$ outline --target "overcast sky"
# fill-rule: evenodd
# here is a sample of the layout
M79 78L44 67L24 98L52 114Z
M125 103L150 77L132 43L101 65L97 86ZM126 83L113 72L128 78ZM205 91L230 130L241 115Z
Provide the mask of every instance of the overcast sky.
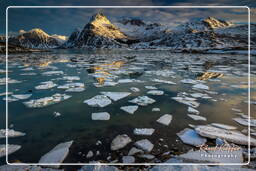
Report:
M163 24L167 24L173 27L181 23L183 23L193 18L204 18L210 16L216 17L216 18L230 21L238 24L247 23L248 10L246 8L218 9L177 9L173 8L167 9L135 9L137 8L129 9L114 9L108 8L102 9L98 8L94 9L82 8L84 9L66 8L10 8L8 11L8 20L9 32L16 32L20 30L29 30L35 28L40 28L50 34L59 34L68 36L76 27L83 28L93 14L100 11L102 12L113 22L117 21L120 17L133 17L140 18L146 21L158 22ZM250 7L254 16L251 18L252 22L256 23L255 9L256 5L256 0L244 0L241 4L240 0L221 0L221 3L217 1L208 0L207 3L201 3L200 0L188 0L184 1L177 0L173 1L165 0L128 0L121 2L114 0L109 1L105 0L93 1L87 0L86 3L82 0L75 0L71 1L63 0L57 2L53 0L31 0L13 0L11 1L5 1L1 5L0 25L1 24L0 34L5 33L5 9L7 6L26 5L41 5L45 6L52 5L64 6L75 5L79 6L84 5L92 6L90 5L121 5L119 6L128 5L133 6L150 5L148 6L161 5L177 6L184 5L188 6L195 5L246 5Z

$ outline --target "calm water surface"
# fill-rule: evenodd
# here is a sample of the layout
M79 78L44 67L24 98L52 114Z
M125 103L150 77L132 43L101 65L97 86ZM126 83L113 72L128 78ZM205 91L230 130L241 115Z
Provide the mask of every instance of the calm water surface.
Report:
M132 146L131 144L121 151L110 154L110 144L113 138L119 134L128 134L134 141L147 138L155 145L152 155L160 156L163 152L172 151L175 155L186 152L194 147L183 144L175 134L186 128L189 128L189 124L196 125L214 123L221 123L236 126L239 131L246 129L231 119L239 116L230 108L239 108L246 116L248 106L246 102L248 99L247 56L240 55L190 54L171 53L167 51L93 51L89 53L85 51L56 51L49 53L39 54L21 54L9 56L9 77L22 82L20 83L9 84L9 92L16 94L24 94L33 93L29 99L9 102L9 126L12 125L15 130L25 132L26 136L8 139L10 144L20 144L22 148L9 156L9 161L35 162L36 164L41 157L59 143L74 140L70 153L65 162L90 162L85 156L89 150L98 151L102 154L89 160L96 160L107 161L107 157L111 155L113 160L122 158L120 153L126 154ZM191 93L196 92L206 92L192 89L193 84L184 84L179 81L186 78L196 79L200 73L207 71L222 72L224 76L215 80L208 80L202 83L210 87L210 91L217 92L217 94L208 94L213 99L198 99L200 116L206 117L208 121L196 121L187 116L187 106L171 99L181 92ZM136 79L144 82L121 83L111 87L95 87L93 83L97 83L90 70L93 66L101 66L116 61L126 61L120 68L111 68L106 71L116 76L112 81L116 82L121 79ZM51 80L58 85L62 85L68 82L60 79L64 76L79 76L81 80L72 82L81 82L85 84L85 91L68 93L56 87L45 90L38 90L34 88L42 82ZM132 94L103 108L87 106L83 101L97 95L102 91L125 92L130 92ZM59 103L41 108L28 108L21 102L50 96L56 93L64 93L72 96L71 98ZM121 106L134 105L128 101L140 95L145 95L156 100L152 105L142 106L132 115L120 110ZM157 129L152 136L133 136L133 128L152 128ZM110 121L91 121L92 112L108 112L111 116ZM168 113L173 115L173 120L169 126L160 125L155 121L161 116ZM5 102L2 95L0 101L0 129L5 128ZM165 92L163 96L147 95L147 89L143 86L154 86ZM52 75L48 76L42 75L44 71L63 71L64 75ZM174 71L172 75L156 75L148 71ZM154 78L176 82L176 85L152 82ZM218 64L208 68L204 65L207 60ZM252 99L256 100L255 86L251 85ZM255 105L252 105L252 117L256 117ZM0 85L0 93L5 93L5 85ZM151 112L154 107L160 108L161 112ZM132 92L131 87L139 88L140 92ZM256 68L254 57L252 63L252 72ZM99 140L104 144L99 147L94 144ZM61 113L60 117L54 117L53 112ZM30 71L24 71L24 68L34 68ZM21 75L25 73L33 73L36 75ZM163 143L159 144L160 137L164 139ZM251 82L256 81L253 73ZM0 143L5 144L4 139L0 139ZM5 69L3 62L0 68ZM48 61L48 65L41 66ZM2 73L1 78L6 77ZM168 144L168 148L162 146ZM159 162L164 159L159 158Z

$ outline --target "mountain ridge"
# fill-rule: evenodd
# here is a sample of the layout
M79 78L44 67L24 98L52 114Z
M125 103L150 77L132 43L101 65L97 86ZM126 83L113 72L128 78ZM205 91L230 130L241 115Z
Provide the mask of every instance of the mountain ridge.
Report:
M85 24L83 28L74 30L68 38L62 41L58 40L59 35L53 36L55 35L50 36L41 29L33 29L27 32L22 31L19 36L15 37L13 42L18 41L18 45L30 48L72 48L81 49L85 48L94 49L113 49L118 48L141 49L168 49L176 51L181 51L185 50L187 51L217 49L244 49L248 48L248 27L245 25L237 25L230 22L210 17L193 20L181 24L172 29L171 29L166 25L158 23L154 23L137 18L125 17L113 23L102 13L97 13L90 18L89 22ZM256 35L252 33L256 30L256 25L251 25L251 46L256 47ZM33 37L31 40L30 36L35 36L39 40L33 43Z

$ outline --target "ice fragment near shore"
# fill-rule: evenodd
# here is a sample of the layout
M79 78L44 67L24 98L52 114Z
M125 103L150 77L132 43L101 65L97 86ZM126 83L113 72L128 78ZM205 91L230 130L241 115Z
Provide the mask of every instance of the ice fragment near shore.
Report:
M130 137L128 135L124 134L120 135L119 135L115 137L111 143L111 150L113 151L118 150L123 148L132 141Z
M68 141L70 142L61 143L56 146L50 151L44 155L40 158L39 163L62 163L65 159L67 156L69 152L69 148L70 148L73 142L74 141ZM61 166L59 165L50 165L48 167L54 168L58 168Z
M183 143L188 144L193 146L197 146L196 147L204 144L208 141L207 140L196 133L196 131L188 128L185 129L181 131L182 132L177 133L178 137L182 140Z
M9 155L15 152L21 148L21 146L19 145L15 145L9 144L8 147L8 155ZM4 144L0 145L0 158L6 155L6 146L7 145Z
M227 130L206 125L200 125L202 126L197 126L195 129L198 134L204 137L210 138L213 139L219 138L224 139L229 142L231 142L237 144L244 145L248 145L248 137L240 133L241 132ZM256 146L256 139L252 138L251 137L251 141L250 141L252 146Z
M135 143L134 145L138 148L142 149L142 150L147 152L151 152L154 147L154 145L147 139L143 139L141 140L140 140L136 142Z

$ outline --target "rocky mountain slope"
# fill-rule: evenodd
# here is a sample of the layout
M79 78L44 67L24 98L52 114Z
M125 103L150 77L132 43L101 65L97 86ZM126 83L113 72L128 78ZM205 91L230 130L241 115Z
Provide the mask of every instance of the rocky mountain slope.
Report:
M246 49L248 45L248 29L247 25L235 25L225 21L218 20L212 17L207 18L198 21L190 22L180 25L171 32L158 41L154 42L154 46L158 46L169 47L173 49L180 50L194 50L217 49ZM252 25L251 29L256 31L256 26ZM255 45L256 41L251 41L252 45ZM254 33L251 37L255 37Z
M178 51L182 50L183 51L205 50L214 49L246 49L248 44L248 29L247 25L236 25L229 22L210 17L203 19L189 21L189 22L182 24L171 30L166 26L161 24L146 22L140 19L134 18L123 18L113 24L102 14L98 13L92 17L89 23L85 25L84 29L80 31L76 30L72 33L67 42L60 47L65 48L121 48L144 49L170 49ZM256 45L255 34L251 34L252 41L251 43L253 48ZM256 31L256 25L251 24L251 32Z
M92 17L88 24L86 24L84 28L80 31L76 30L76 31L72 33L68 41L61 46L63 48L119 48L124 46L132 40L126 35L116 26L110 22L107 18L107 17L100 13L95 14L97 15L92 16Z
M54 36L49 35L42 30L37 28L26 32L27 31L23 31L18 35L13 37L9 37L9 42L12 44L21 46L27 48L35 48L44 49L55 48L59 46L64 43L65 39L65 37L58 35L52 35Z

